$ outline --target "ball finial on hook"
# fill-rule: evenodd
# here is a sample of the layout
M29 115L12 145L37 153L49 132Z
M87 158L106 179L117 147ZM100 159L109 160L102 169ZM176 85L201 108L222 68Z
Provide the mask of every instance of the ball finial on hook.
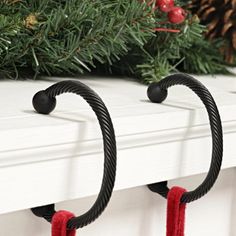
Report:
M159 85L159 83L155 82L153 83L151 83L148 88L147 92L148 98L149 98L151 102L157 103L161 103L162 102L166 99L168 92L166 89L162 89Z
M56 105L56 101L55 97L49 97L44 90L42 90L35 94L33 98L33 106L36 111L41 114L48 114L53 111Z

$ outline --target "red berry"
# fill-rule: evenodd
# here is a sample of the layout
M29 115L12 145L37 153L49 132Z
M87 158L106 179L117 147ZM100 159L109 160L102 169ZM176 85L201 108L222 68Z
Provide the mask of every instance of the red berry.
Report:
M157 0L156 2L156 6L159 7L162 12L169 12L174 6L174 0Z
M171 11L168 12L168 18L171 23L178 24L182 23L185 20L186 16L186 12L180 7L173 7Z

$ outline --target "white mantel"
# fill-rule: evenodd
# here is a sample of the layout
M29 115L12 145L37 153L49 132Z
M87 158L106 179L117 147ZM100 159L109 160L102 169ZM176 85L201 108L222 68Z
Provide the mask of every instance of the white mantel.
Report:
M0 82L0 105L1 109L0 118L0 202L5 204L0 205L0 214L13 212L45 204L83 198L96 195L100 188L103 166L102 137L96 118L88 105L78 96L71 94L60 95L57 99L57 106L54 112L48 116L35 113L31 104L33 95L38 91L46 88L55 82L69 78L52 79L46 78L45 80L35 81L14 81L4 80ZM145 185L154 182L177 179L204 173L208 170L211 157L211 138L207 114L204 107L197 96L187 88L182 86L175 86L169 89L169 94L163 104L154 104L148 101L146 94L147 86L141 84L129 79L105 78L92 78L77 78L92 88L101 96L110 112L116 133L118 150L117 157L118 163L115 190L123 190ZM220 76L216 78L208 77L197 77L210 91L215 99L221 115L224 133L224 152L223 169L236 167L236 78Z

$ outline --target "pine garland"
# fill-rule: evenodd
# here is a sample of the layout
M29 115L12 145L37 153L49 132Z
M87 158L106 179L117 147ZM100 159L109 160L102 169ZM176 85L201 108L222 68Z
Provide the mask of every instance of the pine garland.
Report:
M144 82L157 81L172 71L180 68L188 72L205 73L227 72L226 68L221 57L214 48L209 49L208 45L204 47L203 28L189 13L185 22L177 25L166 22L166 14L154 9L155 1L149 2L134 0L56 0L0 0L0 72L4 77L17 78L30 69L36 77L41 74L51 75L66 74L88 73L100 70L104 72L124 74L140 78ZM196 46L201 48L196 51ZM181 1L176 4L181 5ZM191 49L195 53L190 53ZM207 49L207 58L205 54Z

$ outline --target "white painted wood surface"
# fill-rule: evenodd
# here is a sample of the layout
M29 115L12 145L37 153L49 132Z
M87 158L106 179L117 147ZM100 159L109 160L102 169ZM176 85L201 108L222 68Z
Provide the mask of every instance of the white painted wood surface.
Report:
M63 207L67 209L71 206L71 210L79 214L90 206L100 188L103 166L103 159L101 135L95 116L85 102L77 96L68 94L59 96L56 110L49 116L38 115L33 110L31 103L32 96L39 90L46 88L58 79L42 81L0 81L1 106L0 121L0 183L1 189L0 202L4 203L0 207L0 236L12 235L26 236L31 235L38 236L49 235L49 226L39 219L33 217L29 211L24 209L44 204L79 199L68 203L58 204L58 208ZM150 192L144 187L139 187L153 182L180 178L205 173L208 169L211 156L211 139L207 114L203 106L197 97L185 87L179 86L169 89L169 96L163 104L153 104L148 101L146 95L147 87L134 81L123 79L86 78L80 80L95 90L105 102L112 116L117 137L118 155L117 177L114 198L104 216L95 223L81 231L81 235L138 235L164 235L164 217L165 201ZM198 78L209 88L217 103L222 117L224 132L224 154L223 169L230 168L224 171L221 178L212 193L198 203L193 203L189 211L192 219L188 224L188 235L208 235L221 236L236 235L231 221L234 217L234 185L236 158L235 142L236 138L236 80L232 78L208 78ZM214 217L218 212L222 212L214 228L203 227L207 232L197 233L197 222L205 224L209 223L210 216ZM193 189L203 179L204 175L200 175L196 177L188 177L183 181ZM8 234L12 222L18 222L15 230ZM112 233L117 224L118 229ZM205 212L201 218L200 212ZM18 212L10 213L18 210L24 210ZM223 218L223 223L218 222Z
M165 236L166 205L166 201L158 195L151 192L145 187L138 187L114 192L112 199L106 210L97 221L77 231L77 236ZM235 218L236 214L235 203L235 184L236 174L235 169L231 168L223 171L220 176L216 184L210 193L205 197L197 201L187 205L186 214L186 236L236 236ZM33 216L29 210L25 210L12 213L0 215L0 236L50 236L50 224L41 219ZM87 210L95 199L95 196L56 204L58 208L69 210L79 215ZM205 175L198 175L172 181L170 181L170 185L179 185L184 186L189 189L193 189L202 179Z

